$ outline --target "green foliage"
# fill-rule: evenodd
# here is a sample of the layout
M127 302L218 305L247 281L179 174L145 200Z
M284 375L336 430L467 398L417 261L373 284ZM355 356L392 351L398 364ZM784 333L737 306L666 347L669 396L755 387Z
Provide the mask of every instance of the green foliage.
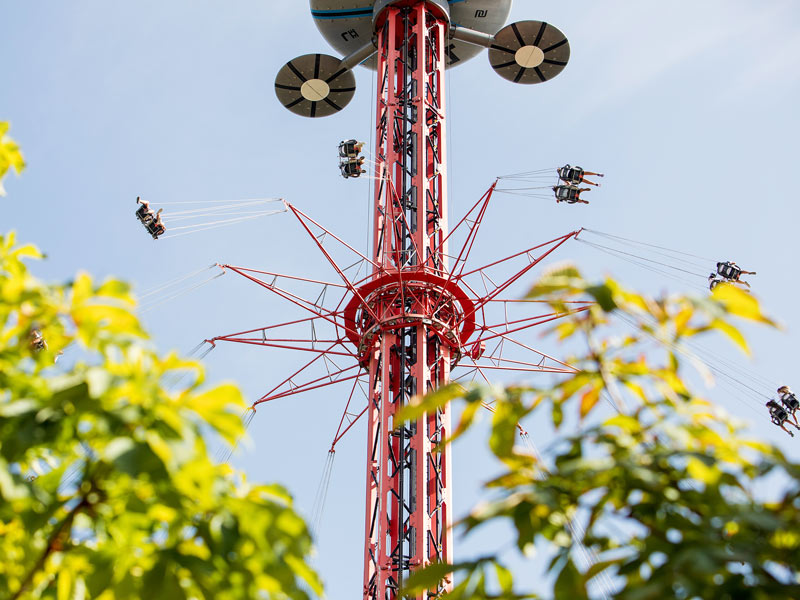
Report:
M18 146L13 140L6 136L9 126L9 122L0 122L0 196L4 196L5 192L2 181L9 170L12 169L19 175L25 167L25 162Z
M202 366L172 354L162 358L148 347L145 333L133 312L134 302L127 285L113 279L100 284L80 273L70 285L47 285L33 277L22 260L40 256L33 246L17 246L13 234L0 237L0 543L0 598L104 599L139 598L177 599L308 598L307 589L321 594L321 585L306 561L312 545L305 523L292 508L291 497L280 486L248 484L241 475L210 460L204 436L211 434L232 442L245 433L240 416L245 407L239 390L230 384L204 390ZM163 383L189 371L193 381L182 389L169 392ZM38 350L30 343L33 330L40 331L47 347ZM69 352L53 363L65 348Z
M545 274L529 293L530 298L545 298L555 310L569 314L549 333L587 349L571 360L580 370L547 389L528 387L493 388L448 386L406 408L404 416L416 416L454 398L463 398L467 408L454 437L471 427L481 403L494 401L489 448L506 469L486 486L492 500L477 506L461 524L465 533L499 519L513 524L517 549L523 556L536 544L548 543L555 556L548 568L554 598L588 599L590 587L618 600L678 598L762 599L800 597L800 535L796 525L800 516L800 467L771 445L745 438L734 421L691 391L684 379L682 358L698 367L688 346L695 337L717 330L746 351L746 343L733 322L735 317L772 325L753 297L731 286L719 286L710 298L665 297L656 299L632 292L611 279L598 284L585 281L575 267L561 267ZM562 434L553 446L550 469L538 457L514 444L521 418L549 407L549 419L559 429L565 411L574 411L582 424L576 434ZM455 566L435 565L437 579L461 571L463 581L446 598L515 598L506 580L501 594L466 596L457 590L484 581L489 566L501 563L496 557ZM602 397L611 401L619 412L610 419L591 419ZM430 577L423 571L409 582L408 591L431 589ZM585 548L593 558L593 566L582 571L572 558ZM624 320L633 333L621 337L608 325ZM571 301L593 299L590 308L569 311ZM664 353L652 352L653 339L663 343ZM774 481L788 482L778 490Z

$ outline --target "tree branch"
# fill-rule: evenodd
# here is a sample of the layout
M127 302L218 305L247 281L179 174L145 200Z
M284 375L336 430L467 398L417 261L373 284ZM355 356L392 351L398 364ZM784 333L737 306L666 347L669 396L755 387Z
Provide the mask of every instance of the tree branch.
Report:
M18 600L30 584L37 572L42 569L46 561L55 548L58 541L65 530L70 528L75 518L80 511L89 504L85 497L81 497L80 501L66 516L51 534L47 541L47 547L28 573L19 588L10 599L13 600Z

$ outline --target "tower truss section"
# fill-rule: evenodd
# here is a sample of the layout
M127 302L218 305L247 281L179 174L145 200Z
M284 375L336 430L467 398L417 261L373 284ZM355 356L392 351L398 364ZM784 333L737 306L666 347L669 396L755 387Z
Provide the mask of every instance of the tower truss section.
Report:
M373 311L359 310L358 321L365 338L361 345L369 351L368 457L364 597L370 600L399 598L399 588L412 569L435 562L449 562L452 548L450 449L439 444L450 435L449 407L402 425L394 420L399 409L417 394L423 394L448 383L452 359L459 349L458 326L467 308L458 303L457 291L446 287L447 276L445 182L445 45L449 28L449 14L445 8L429 1L389 4L375 20L378 44L377 63L376 181L373 249L375 290L367 303Z

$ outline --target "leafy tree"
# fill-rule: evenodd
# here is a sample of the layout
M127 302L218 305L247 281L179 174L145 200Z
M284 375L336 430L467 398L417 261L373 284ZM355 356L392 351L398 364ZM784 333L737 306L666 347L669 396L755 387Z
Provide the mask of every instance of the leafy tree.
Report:
M12 234L0 237L0 535L0 599L49 598L60 600L145 598L178 599L308 598L310 593L321 594L321 585L306 561L312 544L305 524L292 507L291 497L280 486L247 484L242 475L209 459L206 439L211 434L232 443L244 433L241 414L245 408L239 390L231 384L204 390L202 367L172 354L162 358L146 344L146 335L132 310L135 304L127 285L114 279L97 284L84 272L68 285L45 285L30 273L23 259L40 257L34 246L18 246ZM173 392L168 384L187 372L191 381Z
M493 388L448 386L406 408L403 416L411 418L458 397L466 404L455 438L473 425L482 402L494 402L489 448L503 466L503 473L485 485L491 499L475 508L460 524L466 533L493 521L509 521L516 533L516 548L524 555L536 542L548 545L554 556L547 568L554 598L573 600L600 596L622 600L679 599L765 599L800 597L797 566L800 562L800 468L772 445L745 438L738 423L689 389L682 364L686 358L698 365L689 348L698 336L714 331L721 332L747 351L743 336L733 324L734 316L772 325L751 296L729 285L719 286L710 298L667 297L656 299L630 291L611 279L592 285L574 267L561 267L542 276L528 296L547 299L556 311L567 312L568 300L594 299L591 309L566 316L550 333L587 349L571 361L581 370L547 389L528 387ZM453 571L461 573L448 599L503 598L534 598L532 591L514 591L513 576L495 555L456 565L435 565L414 575L408 583L409 591L424 590ZM575 410L582 424L576 434L562 434L553 445L549 465L534 453L515 444L520 419L545 409L555 428L560 428L565 410ZM611 335L609 327L618 318L632 326L630 336ZM613 417L602 420L596 407L604 397L617 408ZM578 566L575 555L587 552L592 566ZM650 350L654 338L662 342L663 353Z
M2 184L2 180L10 169L14 169L18 176L25 167L25 163L18 145L11 139L6 136L9 126L9 122L0 122L0 196L5 196L5 190Z

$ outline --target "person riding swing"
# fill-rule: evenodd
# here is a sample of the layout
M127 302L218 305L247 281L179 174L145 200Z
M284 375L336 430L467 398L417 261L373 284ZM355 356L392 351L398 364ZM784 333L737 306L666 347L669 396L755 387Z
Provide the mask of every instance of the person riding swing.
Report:
M785 423L787 423L789 416L786 410L777 403L774 399L770 399L766 404L769 410L771 419L774 424L782 429L792 437L795 435L785 427ZM800 430L798 426L793 423L789 422L789 424Z
M149 230L153 238L157 240L160 236L164 234L166 230L166 228L161 219L161 214L164 208L160 208L156 214L152 226Z
M586 175L593 176L604 177L602 173L589 172L578 166L573 167L567 163L565 166L557 169L559 179L568 184L578 185L582 183L595 186L599 186L600 184L589 181L585 178Z
M360 158L355 158L344 160L340 163L340 169L342 176L346 179L351 177L356 178L367 172L361 167L365 161L365 157L358 157Z
M139 197L137 197L136 202L142 205L137 209L136 214L137 218L147 227L153 220L155 218L153 212L150 208L149 202L143 200Z
M588 204L588 201L580 198L580 193L591 189L589 188L580 188L574 185L559 185L552 187L557 203L564 202L570 204L581 203Z
M142 200L137 196L137 204L142 206L139 206L136 211L136 216L151 236L155 239L157 239L166 232L166 228L161 219L161 214L164 208L160 208L155 214L150 207L149 202Z
M364 143L353 139L340 142L339 147L339 154L340 158L357 158L363 149Z
M790 387L784 385L778 388L777 392L781 402L794 421L796 425L800 426L796 413L799 408L800 410L800 403L793 392L788 388Z
M717 262L717 273L729 282L740 283L750 288L750 284L746 281L740 280L740 275L745 274L755 275L756 272L745 271L734 262L730 261L724 262Z
M33 350L38 352L47 349L47 344L41 332L38 328L35 328L30 331L30 346Z
M724 283L725 281L717 278L717 273L710 273L709 277L708 275L709 289L712 291L720 284Z

